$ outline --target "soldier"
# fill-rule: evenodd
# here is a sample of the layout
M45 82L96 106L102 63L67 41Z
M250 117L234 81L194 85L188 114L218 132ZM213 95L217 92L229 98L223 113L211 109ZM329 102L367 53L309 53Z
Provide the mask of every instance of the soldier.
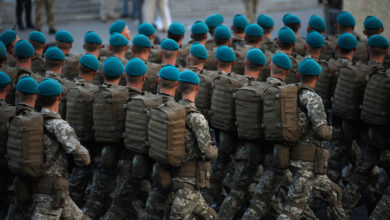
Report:
M84 35L84 42L83 47L85 51L85 54L91 54L97 58L98 58L100 50L103 48L102 41L100 37L96 32L90 31Z
M205 22L208 27L211 38L212 39L207 40L205 46L207 50L212 50L212 49L214 46L214 32L216 27L223 24L224 22L224 17L220 14L215 14L206 18Z
M167 38L171 39L176 41L181 48L181 46L184 39L185 29L185 28L182 24L177 22L174 22L169 26L167 34Z
M186 140L185 138L187 156L185 164L181 166L178 170L174 172L172 177L174 192L174 200L171 208L170 219L186 219L198 216L204 219L218 219L217 215L213 209L207 204L199 190L209 185L210 160L215 160L218 155L218 150L213 144L209 130L208 123L202 114L197 111L194 104L196 97L200 81L198 77L194 72L188 70L182 72L179 77L179 90L182 95L182 99L178 103L185 105L188 113L190 107L193 112L186 114ZM202 174L198 175L198 169L203 169ZM198 184L203 183L203 185Z
M180 50L179 44L175 41L171 39L163 39L161 43L161 50L162 64L163 66L168 64L171 65L175 66L177 62L177 60L179 53L179 48Z
M100 13L99 11L100 19L101 21L106 22L108 18L109 19L117 19L118 17L115 13L115 7L117 2L116 0L112 1L105 0L101 0L100 3Z
M4 44L6 46L7 52L7 65L11 67L15 67L16 65L16 61L14 55L13 57L14 51L14 47L15 45L19 40L20 39L15 31L11 30L6 30L0 35L0 39Z
M249 21L249 23L251 23L255 22L256 16L255 18L256 14L257 7L259 0L242 0L244 1L246 13Z
M61 81L61 77L60 75L63 67L65 63L65 56L63 52L57 47L51 47L45 51L45 65L47 68L45 75L46 78L52 78L58 80L56 81Z
M45 8L46 11L47 21L49 28L49 34L55 34L56 32L54 21L54 1L50 0L36 0L35 13L35 21L36 29L40 32L43 24L43 9Z
M69 56L72 46L74 39L72 35L69 31L63 30L59 30L55 35L56 46L60 49L61 49L65 56Z
M110 35L114 34L115 33L119 33L126 37L128 41L129 40L131 39L131 34L129 29L125 21L121 20L117 20L110 25L109 31ZM109 57L112 55L108 48L109 47L105 45L104 48L101 49L99 54L99 58L102 57Z
M259 15L257 19L257 24L261 27L262 27L264 33L263 40L261 44L260 48L264 53L268 51L275 53L277 49L277 47L273 41L271 37L272 37L272 32L274 29L274 23L273 19L269 16L265 14L261 14L263 15Z
M110 50L113 57L116 57L121 60L122 64L125 66L128 60L125 57L126 52L128 49L128 41L124 35L117 33L115 33L111 35L109 41L109 50Z
M32 182L33 189L32 194L33 201L35 204L32 219L57 219L61 217L73 219L88 219L76 205L68 195L68 189L67 154L71 154L75 163L80 166L87 166L90 162L90 157L86 148L80 144L74 131L66 121L62 120L58 114L58 109L61 98L62 88L60 84L55 80L51 79L46 79L38 85L38 101L42 107L41 113L46 114L50 114L57 118L51 118L44 121L45 132L44 139L44 154L47 161L52 161L52 163L46 170L43 176Z
M381 34L384 30L382 21L376 17L372 16L367 16L364 21L364 27L363 34L367 36L367 40L370 36L377 34ZM365 40L359 41L356 49L356 53L354 55L354 61L360 61L364 63L367 63L369 59L367 51L368 47L366 39Z
M17 76L15 80L15 81L20 78L20 77L25 75L32 76L35 80L39 82L42 80L42 76L32 72L31 68L31 64L34 53L34 49L33 47L28 41L24 40L20 40L15 44L14 53L16 57L16 64Z
M0 43L0 71L4 72L10 77L12 82L15 83L17 79L17 71L15 67L9 67L7 64L7 51L5 46L3 42L1 40ZM9 104L10 104L14 103L15 95L11 92L9 93L8 93L6 98L5 101ZM13 86L11 83L11 91L13 87Z
M299 37L299 31L301 27L301 20L296 15L290 14L285 14L283 18L283 22L285 26L290 27L294 32L296 36L296 40L295 45L293 50L293 54L300 54L298 55L303 56L305 55L305 51L304 49L305 41L303 37Z
M208 56L206 49L203 44L198 43L194 43L191 47L190 53L188 57L189 69L194 72L198 74L199 74L206 70L204 70L204 64L206 63Z
M299 65L299 72L301 81L300 85L300 91L298 95L298 101L302 107L298 114L299 120L302 122L303 134L296 145L290 149L290 165L293 175L292 182L289 188L288 196L283 208L283 214L279 215L278 219L301 219L304 213L304 209L307 204L310 193L314 185L314 180L318 174L322 174L326 162L327 152L323 147L322 140L330 141L332 137L332 128L327 125L326 116L320 96L314 92L314 88L319 75L321 74L321 66L311 58L305 58ZM302 152L309 153L306 157L302 155Z
M228 27L224 26L225 25L221 25L217 27L214 32L214 48L212 48L209 52L209 58L206 64L205 65L205 69L212 70L217 70L217 67L215 61L215 56L217 49L221 46L230 46L231 32ZM206 47L207 49L207 44Z
M306 43L304 46L304 48L306 52L306 57L304 58L311 58L317 62L319 62L318 61L320 57L321 51L323 48L325 44L325 41L323 36L317 32L315 31L311 31L313 32L308 33L306 37Z
M154 63L161 63L161 58L160 53L161 49L160 46L161 45L155 44L156 36L155 31L156 31L154 26L152 24L146 23L142 23L142 24L138 26L138 34L142 34L148 37L149 38L152 45L152 46L149 57L149 61L153 62ZM127 58L129 58L130 52L128 55L127 53Z
M71 33L65 30L60 30L55 34L56 46L64 53L65 57L65 64L63 68L62 69L61 76L68 79L69 80L73 80L77 75L77 67L80 56L75 54L71 54L70 52L74 41L73 37Z
M244 40L245 34L244 32L245 28L248 24L248 20L243 15L239 14L238 14L234 16L233 20L233 24L231 27L231 29L233 33L232 42L231 40L231 45L235 50L239 49L245 45L245 41Z
M309 20L308 26L307 29L307 33L310 33L312 31L316 31L323 35L324 35L327 27L326 28L326 24L323 18L317 15L312 15Z
M46 39L42 32L34 31L30 33L29 37L29 41L32 45L34 48L34 54L32 62L32 68L31 66L32 71L39 74L43 76L45 72L45 68L43 56L43 51L45 50L46 46Z

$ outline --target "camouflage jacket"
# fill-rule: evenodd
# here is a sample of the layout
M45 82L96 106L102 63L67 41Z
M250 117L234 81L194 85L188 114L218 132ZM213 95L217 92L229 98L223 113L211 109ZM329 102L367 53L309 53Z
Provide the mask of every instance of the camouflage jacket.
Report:
M306 43L306 39L303 37L298 37L297 36L295 45L293 49L293 54L296 55L305 56L306 52L305 48L304 47Z
M11 81L11 85L10 83L11 89L8 93L5 100L8 104L14 104L15 102L15 85L18 78L17 77L17 70L15 67L11 67L7 65L2 65L1 67L0 65L0 70L7 74L10 77Z
M245 42L244 37L236 36L238 35L233 35L233 37L231 41L231 47L232 47L236 50L238 50L244 46L245 46Z
M271 53L275 53L277 49L277 45L275 44L274 40L268 38L264 38L262 42L261 41L260 49L265 53L266 51L270 51Z
M205 48L208 50L212 50L215 46L214 42L214 38L210 38L212 39L208 39L205 44Z
M78 74L77 67L79 63L81 56L80 54L70 54L65 56L65 64L62 69L61 76L69 80L73 80Z
M16 65L16 59L12 54L8 53L7 54L7 65L11 67L15 67Z
M7 161L5 157L7 149L6 150L6 146L8 135L8 122L10 117L15 115L15 107L12 106L6 103L4 99L0 99L0 127L0 171L7 170Z
M36 73L42 75L40 76L44 76L45 70L46 72L45 62L42 56L35 54L34 55L32 60L31 69L32 71Z
M273 86L282 86L286 85L281 79L274 77L271 76L266 79L266 83L268 83L272 85Z

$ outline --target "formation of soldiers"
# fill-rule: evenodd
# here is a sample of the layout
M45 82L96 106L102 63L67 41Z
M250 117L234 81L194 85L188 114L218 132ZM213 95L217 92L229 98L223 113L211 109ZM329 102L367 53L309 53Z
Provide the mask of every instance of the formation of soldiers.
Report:
M306 37L298 37L301 19L293 14L286 14L283 18L284 27L278 30L277 39L270 39L275 25L272 18L264 14L259 16L256 23L250 24L243 15L236 15L230 28L224 25L224 18L219 14L208 16L204 22L196 21L191 28L191 41L183 46L185 31L184 25L175 22L170 25L166 39L155 45L156 31L152 24L144 23L138 27L138 34L132 37L125 21L119 20L111 24L109 44L105 46L96 32L88 31L84 38L84 55L71 54L73 35L64 29L56 32L54 45L49 47L43 34L34 30L26 40L19 38L16 32L7 29L0 36L0 101L1 211L10 219L259 219L270 214L278 219L316 219L316 212L324 206L329 219L348 219L360 200L366 205L371 219L389 219L390 193L388 174L390 162L388 127L390 120L390 61L388 53L389 44L386 38L380 35L384 30L382 21L373 16L366 17L364 24L366 39L357 40L354 34L355 18L348 12L341 12L337 18L337 35L324 37L326 22L319 16L313 15L309 21Z

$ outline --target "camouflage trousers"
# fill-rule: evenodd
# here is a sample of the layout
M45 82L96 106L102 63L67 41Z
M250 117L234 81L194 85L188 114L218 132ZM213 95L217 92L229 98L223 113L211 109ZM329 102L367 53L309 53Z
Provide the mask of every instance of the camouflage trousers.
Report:
M41 0L34 3L36 4L35 9L35 17L36 15L35 24L37 29L41 29L43 24L43 12L44 8L46 10L47 22L50 29L54 29L54 0Z
M243 0L244 4L245 4L245 8L248 20L250 23L254 23L256 18L256 13L257 7L259 0Z
M69 190L70 196L75 203L79 206L81 207L84 203L85 193L85 191L89 183L92 179L93 175L93 170L92 166L87 166L89 167L77 167L73 168L71 173L69 176Z
M53 196L44 194L34 194L33 199L35 206L32 216L31 220L56 220L63 219L74 220L85 219L83 213L80 209L72 200L69 196L67 198L65 202L65 206L62 208L54 208L52 204L53 204Z
M369 220L376 220L389 219L390 217L390 186L389 186L374 210L371 214L369 218Z

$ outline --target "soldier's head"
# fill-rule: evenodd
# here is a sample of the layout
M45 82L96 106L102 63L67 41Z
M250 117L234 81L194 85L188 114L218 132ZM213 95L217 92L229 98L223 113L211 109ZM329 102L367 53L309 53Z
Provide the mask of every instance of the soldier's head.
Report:
M131 38L130 30L129 29L125 21L121 20L118 20L111 24L111 25L109 29L110 36L111 35L115 33L119 33L126 37L127 40L130 40Z
M11 80L9 76L5 73L1 71L0 72L0 99L5 100L6 96L10 90L10 86Z
M97 57L101 48L103 47L101 38L100 37L97 33L92 31L88 31L84 36L84 42L83 47L85 51L86 54L91 54Z
M344 11L345 12L341 12L337 17L337 26L338 32L339 34L346 33L352 33L354 29L355 24L356 24L355 20L353 16L350 12Z
M301 21L299 17L293 14L285 14L283 18L283 22L285 26L289 27L293 30L297 37L300 27L301 29Z
M352 60L354 52L356 51L357 41L357 40L355 36L349 33L345 33L338 36L336 50L338 51L339 57L342 57L347 59Z
M0 66L3 66L1 65L6 64L7 58L7 51L5 46L3 42L1 40L0 42Z
M245 75L249 76L253 78L257 79L260 73L264 68L266 62L266 58L264 54L260 49L256 48L252 48L247 52L246 57L244 63Z
M223 24L224 22L224 17L220 14L215 14L206 18L205 22L209 29L209 32L211 36L214 36L215 28L218 26Z
M368 38L373 35L377 34L381 34L384 30L383 24L381 20L374 16L367 16L364 21L364 27L363 34L367 36L367 38Z
M231 27L232 32L238 35L243 35L244 33L245 28L249 23L245 16L244 16L241 14L236 14L233 19L233 25Z
M208 55L206 48L201 44L196 42L197 43L193 43L191 47L190 52L188 59L189 65L190 67L194 67L202 71L204 66L207 61Z
M92 82L93 79L100 67L100 64L98 60L94 55L90 54L85 54L87 55L83 55L80 59L78 67L79 71L79 77L91 82Z
M230 73L236 59L236 57L234 51L230 48L226 46L219 46L216 52L216 63L218 71L223 71L227 73Z
M39 83L37 91L38 95L37 102L38 107L47 108L52 110L58 113L58 109L60 101L61 101L62 87L60 83L58 81L51 78L47 78L45 79Z
M65 63L65 56L63 52L58 48L54 46L49 48L48 48L45 53L45 65L47 69L58 74L60 74Z
M65 55L69 55L71 49L74 41L73 37L71 33L65 30L59 30L61 31L57 31L55 35L56 45L60 50L62 50Z
M289 71L292 67L292 63L288 55L283 52L277 52L272 58L271 66L270 71L270 76L278 78L284 81L285 78Z
M305 58L304 60L299 63L297 76L299 77L301 82L304 84L305 84L314 88L317 80L318 80L320 75L322 71L322 68L316 61L311 58Z
M20 40L15 44L14 49L14 54L16 58L16 62L18 66L22 66L26 68L31 69L31 64L34 53L34 49L33 47L28 41L24 40Z
M217 26L214 32L214 42L216 46L216 47L223 46L228 46L230 43L231 36L231 32L229 28L223 25Z
M250 24L248 25L247 25L244 32L245 32L245 40L246 44L251 46L259 48L262 40L263 40L263 30L260 25L254 24Z
M161 52L162 62L166 64L175 65L176 63L177 58L179 54L179 50L180 48L177 42L171 39L163 39L161 43Z
M155 38L155 28L152 24L146 23L141 23L143 24L139 25L138 30L138 34L142 34L146 36L150 39L152 45L154 44Z
M185 31L185 27L180 23L176 22L174 22L169 26L168 30L167 35L168 38L173 40L177 42L179 46L180 45L181 45L184 38Z
M134 54L134 56L139 58L146 62L149 58L149 54L152 46L151 42L149 38L142 34L139 34L134 37L132 42L133 46L132 47L132 51Z
M127 86L129 86L142 90L143 84L145 80L147 71L147 67L144 62L141 59L137 58L132 58L126 65L125 70L126 74Z
M15 31L11 30L6 30L0 35L0 39L4 44L6 47L8 53L13 54L14 52L14 47L15 45L20 39Z
M202 43L204 45L207 39L207 34L209 31L209 29L207 25L201 21L197 21L192 25L191 30L191 37L193 41Z
M110 57L104 61L102 69L104 76L104 82L108 84L115 85L119 85L119 82L124 73L124 67L122 63L119 58L115 57Z
M200 79L199 78L197 74L190 70L185 70L180 74L178 79L179 83L178 90L182 95L182 99L186 99L195 102L196 97L199 90Z
M316 31L323 35L325 33L326 29L326 24L325 20L321 17L317 15L312 15L309 20L309 21L307 29L307 33L310 33L312 31Z
M384 36L380 35L373 35L368 38L368 51L370 60L377 62L382 63L385 57L388 53L389 43L387 39Z
M38 31L34 31L29 34L29 41L33 47L34 49L34 53L41 56L42 55L46 45L46 39L43 33Z
M324 37L319 33L315 31L311 31L313 32L308 33L306 37L306 42L305 46L306 54L309 55L316 57L319 57L322 49L324 48L325 42Z
M121 34L117 33L115 33L111 35L109 41L109 50L116 56L120 58L124 58L125 56L125 54L128 48L128 41L126 37Z
M264 33L264 37L269 38L271 38L271 35L274 28L274 23L273 19L269 16L265 14L262 14L258 16L257 20L257 24L262 27Z
M293 49L295 45L296 40L296 36L292 29L288 27L283 27L279 30L278 35L276 42L279 50L284 52L288 54L291 54Z
M159 72L159 76L157 80L157 82L159 85L159 91L160 93L164 93L169 95L174 96L176 88L178 84L178 78L180 74L180 71L175 67L171 65L167 65L162 68L161 68Z
M17 102L20 103L24 103L34 108L37 97L38 87L38 83L32 77L28 76L25 76L18 80L18 81L16 85L16 92Z

